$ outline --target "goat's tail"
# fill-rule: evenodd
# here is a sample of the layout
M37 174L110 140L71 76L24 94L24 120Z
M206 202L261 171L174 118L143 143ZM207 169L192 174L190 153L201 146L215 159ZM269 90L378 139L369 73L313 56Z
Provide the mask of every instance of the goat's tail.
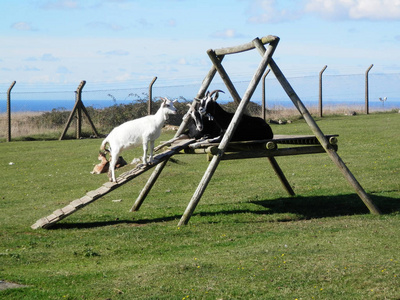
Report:
M109 145L108 139L106 138L105 138L102 143L100 147L100 153L106 154L106 152L110 152L110 149L108 148L106 148L107 143Z

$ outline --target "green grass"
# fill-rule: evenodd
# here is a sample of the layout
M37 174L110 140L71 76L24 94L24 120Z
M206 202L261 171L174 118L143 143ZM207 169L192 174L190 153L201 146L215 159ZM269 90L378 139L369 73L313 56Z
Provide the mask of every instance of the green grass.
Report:
M221 162L187 227L177 227L178 222L207 167L206 157L202 155L179 155L169 162L139 211L132 214L129 210L151 173L146 173L56 224L52 229L33 230L29 227L39 219L103 184L107 179L106 175L93 175L89 173L95 164L100 140L87 139L83 140L15 142L0 144L2 156L0 190L0 280L29 285L25 288L0 291L0 299L400 299L400 281L399 233L400 223L400 153L400 114L389 113L342 117L330 117L317 120L323 132L339 134L339 154L378 207L384 212L381 216L372 215L326 154L276 158L298 196L289 198L265 158ZM311 134L303 120L291 124L272 127L277 134ZM141 149L135 149L122 154L127 161L141 155ZM168 140L174 133L166 133L159 140Z

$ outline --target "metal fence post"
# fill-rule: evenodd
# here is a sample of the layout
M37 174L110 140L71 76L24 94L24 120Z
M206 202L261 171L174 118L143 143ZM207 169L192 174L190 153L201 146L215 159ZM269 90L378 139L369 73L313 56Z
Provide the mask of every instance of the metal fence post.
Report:
M365 74L365 113L368 114L369 114L369 89L368 78L368 74L371 69L373 66L373 64L372 63L366 71Z
M16 81L13 81L13 82L10 86L7 93L7 121L8 119L7 128L7 142L10 142L11 140L11 91L12 89L16 83Z
M154 77L149 86L149 92L148 109L148 115L151 115L152 107L152 87L155 82L157 79L157 77Z
M266 81L265 83L266 78L270 71L270 69L268 69L262 78L263 79L262 92L262 116L263 120L266 120Z
M320 72L319 75L319 116L322 117L323 117L323 112L322 95L322 75L325 70L326 70L327 66L326 64Z

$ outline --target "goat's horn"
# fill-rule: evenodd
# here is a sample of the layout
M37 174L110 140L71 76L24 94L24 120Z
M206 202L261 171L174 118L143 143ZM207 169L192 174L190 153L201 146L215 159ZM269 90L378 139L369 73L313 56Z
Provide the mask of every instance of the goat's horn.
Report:
M225 93L221 90L217 90L219 89L212 91L209 96L210 98L216 93L215 97L214 97L213 101L216 101L218 99L219 93L220 92Z

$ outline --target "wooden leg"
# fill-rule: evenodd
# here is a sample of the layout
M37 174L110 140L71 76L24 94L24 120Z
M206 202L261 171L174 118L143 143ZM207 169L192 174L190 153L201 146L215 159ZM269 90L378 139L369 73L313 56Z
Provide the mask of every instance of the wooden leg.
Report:
M146 184L140 193L134 204L129 212L138 211L144 200L147 196L156 181L161 173L166 164L168 160L168 159L161 163L157 165L157 166L151 175Z
M270 67L273 72L287 94L306 121L331 159L337 166L342 173L345 178L348 182L355 190L361 199L368 208L370 212L377 215L381 214L380 210L375 205L362 187L333 148L329 143L327 139L322 132L310 114L281 71L272 58L270 62Z
M209 165L198 187L193 195L191 200L188 205L178 224L178 226L184 225L188 225L189 220L193 213L202 196L216 169L221 159L220 155L215 155Z
M294 196L295 194L293 190L285 176L279 165L274 157L268 157L269 160L275 172L279 178L284 187L290 196Z

